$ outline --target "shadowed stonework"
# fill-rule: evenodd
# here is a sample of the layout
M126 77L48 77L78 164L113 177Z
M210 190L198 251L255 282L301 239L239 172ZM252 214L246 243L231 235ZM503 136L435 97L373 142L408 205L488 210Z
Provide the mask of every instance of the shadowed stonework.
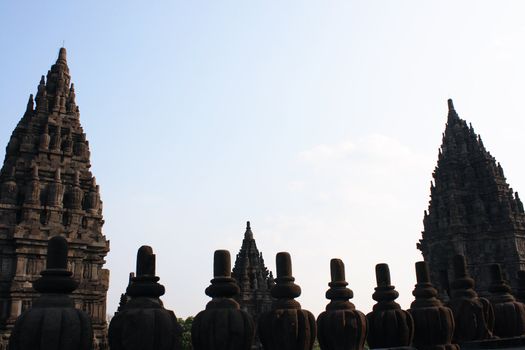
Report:
M464 255L468 263L467 270L476 282L476 290L482 295L487 295L490 283L490 264L500 264L513 288L517 288L517 272L525 267L525 217L523 205L517 193L512 190L507 183L501 166L485 148L481 139L467 123L459 118L450 99L448 118L437 165L433 173L434 181L431 185L431 198L428 210L424 216L424 227L423 236L418 246L429 266L432 283L437 287L444 298L448 297L449 282L452 278L452 257L457 254Z
M25 310L29 308L38 294L31 286L45 267L47 241L53 236L63 235L69 243L68 269L79 283L79 288L71 294L76 307L87 312L92 320L96 349L106 349L106 292L108 287L109 271L102 268L110 245L102 233L103 217L99 188L90 170L90 154L88 142L79 121L79 111L75 99L75 90L71 80L66 59L66 50L61 48L56 62L46 76L42 76L35 99L30 96L25 113L13 132L6 150L6 154L0 177L0 266L0 322L1 332L0 349L7 344L7 339L16 318Z

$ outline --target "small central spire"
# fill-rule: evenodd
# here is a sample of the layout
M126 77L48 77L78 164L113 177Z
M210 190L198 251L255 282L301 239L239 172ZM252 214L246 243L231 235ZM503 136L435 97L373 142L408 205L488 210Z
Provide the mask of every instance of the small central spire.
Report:
M448 107L449 111L455 111L455 110L454 106L453 101L452 99L448 99Z
M246 224L246 226L245 239L253 239L253 234L251 230L251 226L250 221L247 221Z
M454 107L453 101L452 99L448 99L448 122L456 121L459 120L459 117Z
M63 47L61 47L59 51L59 54L56 62L57 64L60 63L67 64L67 52L65 48Z

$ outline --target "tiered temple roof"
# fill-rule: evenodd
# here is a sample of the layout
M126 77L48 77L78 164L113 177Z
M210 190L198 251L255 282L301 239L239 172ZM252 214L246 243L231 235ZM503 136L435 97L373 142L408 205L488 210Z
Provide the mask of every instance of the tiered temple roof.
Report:
M8 335L17 316L31 305L37 294L30 285L45 267L47 241L53 236L62 235L68 240L70 248L69 257L69 269L80 283L79 287L72 296L77 306L91 315L98 348L104 349L106 340L106 292L108 287L109 271L102 268L109 249L109 242L102 233L103 217L99 188L90 170L90 156L89 145L79 120L79 110L75 98L75 89L72 83L66 58L66 50L61 48L56 62L40 81L36 96L30 95L25 113L11 135L0 175L0 273L0 330L0 347Z
M452 278L452 257L459 253L467 258L469 272L477 282L477 291L486 295L490 281L489 266L495 263L500 263L513 286L517 287L517 271L525 267L525 217L523 205L518 195L507 184L502 167L484 147L481 137L476 134L472 126L458 116L451 100L448 100L448 119L430 189L431 195L428 211L425 211L423 237L418 245L430 267L431 279L442 291L448 289L448 280Z

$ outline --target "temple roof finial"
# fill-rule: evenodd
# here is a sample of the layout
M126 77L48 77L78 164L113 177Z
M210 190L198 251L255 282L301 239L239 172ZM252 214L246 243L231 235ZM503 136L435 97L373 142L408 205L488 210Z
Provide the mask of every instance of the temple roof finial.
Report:
M448 99L448 107L449 111L451 111L455 110L454 106L453 101L452 99Z
M59 53L56 64L60 63L67 64L67 53L65 48L63 47L61 47L59 51Z

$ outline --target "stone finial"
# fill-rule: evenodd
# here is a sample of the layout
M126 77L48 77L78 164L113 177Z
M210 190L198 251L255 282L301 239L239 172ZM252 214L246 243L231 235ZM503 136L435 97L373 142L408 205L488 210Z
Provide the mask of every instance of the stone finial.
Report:
M491 284L489 288L490 295L489 300L493 306L495 320L494 325L494 335L503 338L515 337L525 335L525 305L520 302L517 302L511 293L511 288L503 278L500 264L494 264L490 266L491 272Z
M458 115L454 107L454 105L452 99L448 99L448 121L449 123L455 120L458 121L460 120Z
M34 111L34 105L33 94L30 94L27 104L25 114L28 115Z
M308 310L303 310L298 302L293 300L301 294L301 290L299 286L294 283L295 279L292 275L292 267L290 253L282 252L276 255L277 277L275 280L276 284L271 290L271 294L275 299L272 306L272 310L261 315L259 319L259 332L261 341L265 350L298 350L311 349L315 340L316 330L316 324L314 316Z
M417 283L413 292L415 299L408 311L411 315L414 321L414 333L413 346L420 350L457 350L460 348L455 344L451 344L454 332L454 317L451 309L444 306L437 297L438 293L430 281L430 276L427 263L422 260L415 265L416 269Z
M89 212L94 213L95 213L99 210L100 206L100 197L98 188L95 177L92 178L92 183L90 187L89 191L86 196L86 208Z
M454 107L453 101L452 99L448 99L448 107L449 111L451 111L455 110Z
M414 326L412 317L408 312L401 309L400 305L395 302L399 294L391 284L390 272L388 265L383 263L376 265L376 276L377 286L372 296L377 302L373 307L373 311L367 314L368 326L368 336L367 338L370 348L378 348L401 347L408 346L411 344L414 332Z
M131 282L126 290L129 300L112 319L109 328L109 343L111 350L182 350L181 339L182 330L174 313L170 310L165 309L159 297L163 295L165 291L164 286L158 283L159 277L155 276L155 256L151 247L143 246L138 249L137 260L136 277L131 277Z
M487 299L478 297L474 289L474 280L468 275L465 258L461 255L457 255L453 257L454 279L451 284L451 297L447 305L453 311L455 323L454 342L460 343L472 341L476 341L488 339L492 337L492 331L494 323L494 315L492 307Z
M253 231L252 233L251 228L250 221L247 221L246 224L245 239L253 239Z
M33 306L19 317L16 322L9 341L9 349L16 350L33 350L37 349L46 350L67 349L92 350L93 333L89 316L82 311L74 308L74 302L68 295L78 287L78 282L73 280L71 272L67 270L68 243L62 236L55 236L48 242L47 269L41 272L41 277L33 283L34 289L42 295L34 301Z
M65 48L63 47L61 47L59 51L59 54L56 63L59 64L67 64L67 52Z
M165 294L165 287L157 282L161 279L155 275L156 261L155 253L154 255L151 246L141 246L137 252L136 269L136 277L132 278L132 282L125 292L131 297L145 297L158 298Z
M217 250L214 254L214 277L211 281L211 285L205 291L208 296L212 297L212 300L206 305L206 309L198 313L193 322L191 331L192 335L192 342L194 350L228 350L230 349L247 350L251 349L255 329L252 319L246 311L241 310L238 303L233 298L239 294L239 288L234 280L231 276L231 260L229 251L225 250Z
M343 262L339 259L332 259L330 263L331 281L329 284L330 289L326 293L326 298L332 301L326 307L326 311L320 314L317 320L318 338L322 350L336 350L340 349L355 350L360 350L364 348L367 332L367 321L365 315L361 312L355 309L355 305L348 300L353 297L353 293L351 289L347 288L348 284L345 279L345 267Z

